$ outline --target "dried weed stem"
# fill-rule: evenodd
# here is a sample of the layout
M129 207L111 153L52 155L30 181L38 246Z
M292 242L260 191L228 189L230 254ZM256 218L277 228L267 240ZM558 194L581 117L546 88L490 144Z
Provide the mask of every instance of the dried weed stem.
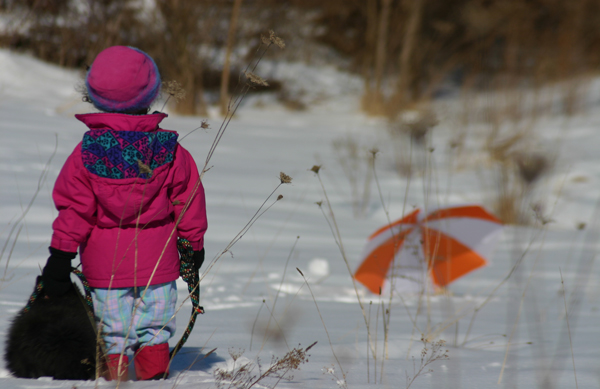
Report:
M425 373L432 372L433 370L427 367L434 362L441 360L445 360L449 359L449 350L443 348L445 344L445 340L440 340L431 343L431 351L428 347L428 342L424 335L421 339L423 346L421 353L420 363L418 367L413 356L413 373L410 377L406 371L406 389L408 389L419 376Z
M501 370L500 375L498 380L498 384L500 384L502 380L508 358L510 348L513 337L515 335L523 308L524 304L525 296L527 292L535 271L538 263L541 257L541 252L538 252L538 256L535 260L521 296L521 300L518 308L516 318L509 337ZM542 247L546 236L547 230L547 226L544 226L543 230Z
M563 298L565 310L565 318L567 326L568 334L569 338L570 348L572 359L573 368L575 384L576 384L576 388L578 388L578 384L574 356L572 339L571 335L571 331L569 323L569 318L566 299L566 292L564 284L564 280L563 278L562 271L559 267L559 270L561 278L561 282L563 293Z
M215 369L213 373L216 383L218 389L228 388L243 389L249 389L255 386L267 387L272 389L275 388L282 379L290 380L294 378L288 374L293 370L299 370L301 364L308 362L309 355L306 353L318 342L315 342L304 349L299 346L293 349L280 358L273 357L269 366L266 370L262 371L262 366L259 358L255 361L251 361L235 366L235 364L242 355L244 351L235 352L231 350L229 351L230 355L234 362L234 367L230 370L223 368ZM277 380L272 384L268 385L269 378ZM258 370L256 374L254 370Z
M0 281L5 283L11 256L23 225L21 224L31 209L47 178L49 170L49 167L56 154L58 145L58 134L55 134L55 143L53 151L47 161L38 180L38 184L33 196L27 206L22 212L21 214L14 223L6 239L1 252L0 253L0 262L2 259L6 249L17 227L19 227L12 244L5 266L4 273Z
M274 299L273 304L270 310L271 314L267 323L265 334L261 348L261 351L264 346L267 340L267 336L270 324L273 317L273 312L275 312L275 309L281 289L283 285L289 262L297 244L300 237L298 235L294 243L286 260L279 287L277 291ZM281 182L291 182L291 177L288 176L281 172ZM287 347L287 341L286 344Z
M343 378L343 387L347 389L346 375L336 354L334 348L332 344L331 339L323 318L317 303L314 295L307 280L302 272L299 268L295 268L302 277L306 285L307 286L315 304L318 313L324 328L334 357L342 374Z
M315 173L318 179L325 197L329 213L329 218L325 213L322 207L322 202L318 202L317 204L321 210L331 230L335 241L339 249L352 281L355 292L364 320L367 330L368 338L368 342L371 348L372 355L376 355L374 344L371 337L369 321L366 314L364 306L361 300L357 285L348 261L343 244L340 231L330 202L328 198L327 193L319 173L321 166L315 164L310 170Z
M272 192L268 196L255 213L247 223L240 231L229 243L211 262L206 270L200 278L200 282L207 275L214 266L219 259L226 253L230 251L233 246L241 239L257 220L272 207L275 203L284 197L280 194L275 201L265 209L263 210L264 206L268 201L284 182L280 180L280 182ZM291 183L291 177L289 181Z

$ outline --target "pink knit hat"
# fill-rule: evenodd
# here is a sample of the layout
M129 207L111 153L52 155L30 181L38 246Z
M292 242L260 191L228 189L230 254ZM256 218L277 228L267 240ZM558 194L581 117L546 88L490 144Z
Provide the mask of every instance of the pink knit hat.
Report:
M108 112L131 113L148 108L157 96L160 89L161 81L157 67L152 58L139 49L123 46L112 46L99 53L88 71L85 82L90 99L96 108Z

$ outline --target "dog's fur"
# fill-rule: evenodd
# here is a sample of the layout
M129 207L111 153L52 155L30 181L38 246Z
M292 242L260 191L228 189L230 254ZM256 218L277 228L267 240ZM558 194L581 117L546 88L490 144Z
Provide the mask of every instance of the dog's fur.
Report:
M50 376L56 379L86 380L95 378L96 366L96 334L91 320L85 308L81 294L75 283L70 291L62 297L49 299L45 297L43 289L28 311L22 310L13 320L8 333L4 356L8 370L16 377L27 378L37 378L43 376Z

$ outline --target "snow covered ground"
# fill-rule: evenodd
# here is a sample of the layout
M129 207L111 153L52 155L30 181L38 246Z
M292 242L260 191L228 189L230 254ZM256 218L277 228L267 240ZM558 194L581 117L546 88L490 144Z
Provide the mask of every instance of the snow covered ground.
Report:
M206 309L183 350L174 359L169 380L153 382L127 382L120 387L143 388L215 388L214 369L235 365L230 353L244 353L237 362L262 360L263 367L300 344L302 348L319 341L292 380L279 382L278 387L335 388L345 372L348 388L372 387L403 388L419 367L422 349L421 332L435 340L445 340L449 358L433 362L414 381L410 388L600 388L600 269L594 259L598 250L598 202L600 190L600 115L595 107L575 118L547 117L537 121L539 141L552 146L556 156L555 168L536 194L546 205L545 214L554 221L542 227L506 227L490 265L453 283L446 294L427 296L393 296L387 358L382 359L384 344L381 304L388 308L389 298L369 294L362 286L357 287L371 321L371 336L377 347L377 362L368 357L367 330L349 274L324 214L316 202L327 201L316 175L309 168L322 164L321 174L352 270L356 269L366 237L388 221L374 182L364 217L354 218L349 187L332 147L332 141L351 138L366 148L378 147L377 172L385 205L393 219L401 217L403 207L489 202L489 167L479 159L476 148L467 149L461 159L467 162L460 170L451 168L448 141L456 134L443 118L431 136L430 173L408 181L394 172L391 145L384 121L363 116L358 109L360 82L328 70L312 78L316 90L344 81L338 96L302 112L290 112L271 102L257 104L259 97L249 99L231 122L214 155L203 181L207 193L209 228L206 238L207 260L214 259L243 228L279 182L280 171L294 178L291 184L281 186L267 204L271 205L279 193L283 196L206 275L202 283L202 304ZM0 49L0 244L4 247L0 261L0 337L3 341L12 316L24 305L33 288L35 277L45 262L55 212L51 198L52 185L66 157L81 138L85 128L72 114L91 110L73 91L80 75ZM67 388L116 387L111 382L62 382L49 379L27 380L12 377L0 362L0 388ZM217 116L208 119L211 129L195 131L181 142L202 166L221 121ZM200 125L202 118L169 116L162 126L185 134ZM189 316L190 305L186 302L177 317L181 332ZM506 282L502 283L518 260L521 264ZM184 301L186 288L180 283L180 301ZM310 291L296 269L300 269L310 284Z

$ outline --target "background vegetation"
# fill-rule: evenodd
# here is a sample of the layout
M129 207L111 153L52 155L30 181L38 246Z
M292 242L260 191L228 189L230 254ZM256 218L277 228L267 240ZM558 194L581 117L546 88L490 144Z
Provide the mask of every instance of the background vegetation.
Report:
M177 81L186 92L186 98L171 108L182 114L207 115L207 105L219 105L224 115L229 99L240 86L240 75L261 44L261 36L273 30L286 42L287 50L270 52L261 60L307 64L317 71L325 64L358 75L363 81L361 106L366 114L387 117L395 158L395 168L403 178L420 172L414 158L429 148L428 137L438 122L439 110L431 107L436 98L450 94L459 95L463 105L447 108L453 117L439 117L457 132L451 142L459 164L471 157L464 152L470 123L486 125L485 138L478 147L487 155L486 163L495 164L497 173L487 184L495 194L490 207L507 223L526 223L522 216L523 208L532 202L539 177L553 166L554 150L537 150L534 125L540 114L550 112L571 115L585 108L586 78L598 72L600 59L600 0L454 0L444 1L422 0L150 0L1 0L0 15L5 21L0 37L0 46L28 52L40 58L63 66L85 70L100 50L111 45L131 45L143 49L155 58L165 81ZM302 96L286 89L285 80L269 79L269 86L253 85L250 93L272 91L287 108L306 109ZM333 146L343 164L355 175L357 160L371 158L351 139ZM357 216L363 214L369 191L370 178L350 178Z
M443 92L448 85L482 89L527 86L534 87L594 71L600 62L600 0L459 0L443 1L421 0L294 0L152 0L2 0L0 10L10 17L0 41L3 46L28 51L41 58L64 66L85 68L100 50L110 45L121 44L140 47L155 57L166 79L175 79L189 92L188 99L178 109L185 114L203 113L206 108L207 92L218 91L224 82L221 73L228 58L228 46L238 58L250 55L260 42L260 33L273 28L288 44L286 59L329 63L362 76L365 84L363 107L368 113L394 116L406 106L418 101L428 100ZM228 90L238 84L228 78ZM573 100L564 109L574 111Z

